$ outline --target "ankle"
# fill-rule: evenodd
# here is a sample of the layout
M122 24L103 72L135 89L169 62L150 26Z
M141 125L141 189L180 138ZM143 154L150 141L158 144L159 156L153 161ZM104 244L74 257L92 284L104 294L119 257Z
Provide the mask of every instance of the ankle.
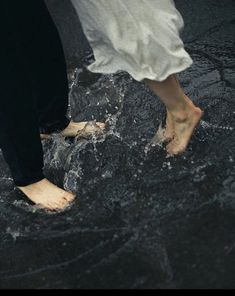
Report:
M49 181L45 178L37 182L30 184L29 184L25 186L17 186L17 188L21 190L25 190L33 188L40 187L46 185Z
M189 118L189 114L186 112L182 111L180 112L173 112L172 115L175 122L181 124L179 123L183 123L186 122Z
M185 104L180 104L176 107L178 108L170 109L168 111L174 121L178 123L182 123L186 121L189 117L191 112L190 113L190 108ZM169 115L168 117L170 117Z
M196 116L202 116L203 112L200 108L196 107L193 103L187 108L183 109L183 108L180 110L173 110L172 109L171 114L173 118L176 123L184 123L188 121L192 118Z

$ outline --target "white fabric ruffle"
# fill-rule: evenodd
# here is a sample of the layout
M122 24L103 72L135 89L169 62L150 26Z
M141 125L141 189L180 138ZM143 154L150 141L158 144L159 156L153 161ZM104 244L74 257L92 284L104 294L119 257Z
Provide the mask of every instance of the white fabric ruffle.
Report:
M184 45L180 37L180 32L184 25L183 19L176 8L173 0L72 0L74 6L78 14L86 36L94 52L95 62L88 67L90 71L97 73L111 74L120 71L127 71L136 81L141 81L146 78L158 81L162 81L172 74L178 73L191 66L192 60L189 55L184 49Z

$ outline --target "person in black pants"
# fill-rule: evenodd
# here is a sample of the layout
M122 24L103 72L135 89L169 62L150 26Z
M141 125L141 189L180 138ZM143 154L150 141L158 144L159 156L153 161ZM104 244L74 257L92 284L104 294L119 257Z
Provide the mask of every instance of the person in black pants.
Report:
M65 191L55 186L46 179L43 173L43 153L40 134L48 135L59 131L65 136L75 136L79 130L83 129L86 123L72 123L66 116L68 104L68 85L65 59L59 35L43 0L30 0L16 1L2 0L0 12L0 30L2 41L0 48L1 69L0 74L0 146L4 157L10 168L16 186L34 203L50 210L63 209L75 198L74 194ZM100 127L105 127L100 123Z

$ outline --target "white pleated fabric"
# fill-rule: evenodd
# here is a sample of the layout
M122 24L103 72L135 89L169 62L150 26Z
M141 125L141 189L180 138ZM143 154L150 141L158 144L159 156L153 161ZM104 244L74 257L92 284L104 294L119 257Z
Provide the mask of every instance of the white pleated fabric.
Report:
M184 24L182 17L176 8L173 0L72 0L74 6L78 14L83 27L84 32L94 52L95 62L88 67L91 72L107 74L115 73L119 71L127 71L136 81L141 81L145 78L158 81L162 81L172 74L178 73L186 69L191 66L192 60L188 53L184 50L184 45L180 37L180 32L183 28Z

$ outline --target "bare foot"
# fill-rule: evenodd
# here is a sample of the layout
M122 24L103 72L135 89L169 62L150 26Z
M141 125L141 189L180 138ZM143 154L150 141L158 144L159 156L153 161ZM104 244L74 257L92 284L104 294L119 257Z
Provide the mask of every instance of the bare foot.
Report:
M87 122L85 126L82 130L77 133L77 137L80 138L90 138L92 136L98 136L102 134L104 130L105 126L106 125L99 125L95 122Z
M43 180L34 184L24 187L18 187L31 201L40 207L46 209L54 211L57 210L62 210L66 208L72 203L75 198L75 195L71 193L65 191L59 188L50 182L46 179L43 179Z
M203 115L203 111L199 108L195 107L192 102L190 103L189 104L189 109L186 114L187 114L184 119L178 119L174 117L174 139L168 144L167 149L166 147L167 151L170 155L176 155L181 154L186 151L187 148L192 136L195 129L198 125Z
M172 114L167 110L167 112L166 127L163 134L164 138L164 141L167 142L172 141L174 137L174 118Z
M75 137L83 130L84 130L89 123L90 122L75 122L71 121L67 128L60 133L62 136L67 137ZM96 129L100 129L100 131L103 131L105 129L105 125L104 123L96 122L95 124L94 122L94 127L96 127ZM50 138L50 135L42 134L41 135L41 139L46 139ZM90 129L90 133L92 133L93 129Z

